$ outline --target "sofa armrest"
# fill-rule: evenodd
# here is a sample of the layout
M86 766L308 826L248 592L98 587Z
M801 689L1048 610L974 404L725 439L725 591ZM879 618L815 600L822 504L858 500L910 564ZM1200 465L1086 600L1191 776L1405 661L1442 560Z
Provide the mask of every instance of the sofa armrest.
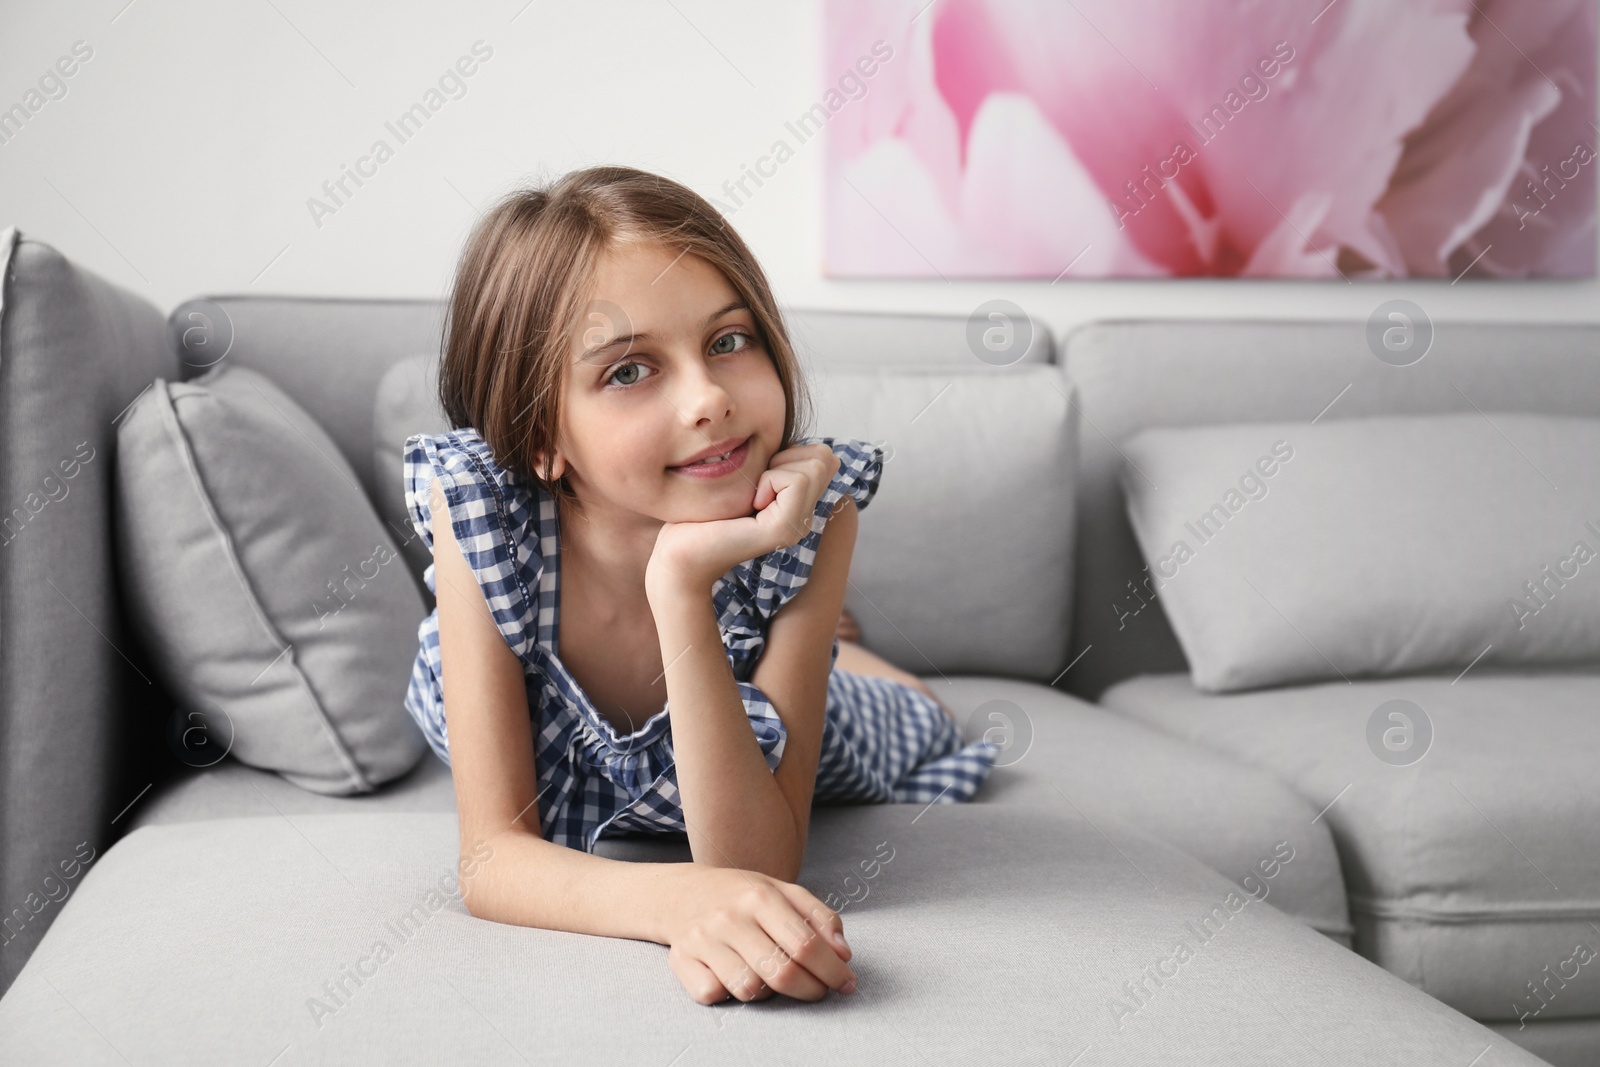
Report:
M163 314L152 302L73 264L52 247L10 229L0 232L0 441L6 461L0 465L0 949L0 991L7 989L93 858L109 846L127 823L117 817L156 774L160 741L155 731L129 729L168 705L164 693L140 666L136 640L121 624L111 521L117 417L156 376L178 377L178 362Z

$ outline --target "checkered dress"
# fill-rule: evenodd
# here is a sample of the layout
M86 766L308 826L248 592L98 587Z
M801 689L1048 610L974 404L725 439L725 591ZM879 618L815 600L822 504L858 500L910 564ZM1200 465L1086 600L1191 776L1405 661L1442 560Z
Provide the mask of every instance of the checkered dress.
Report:
M666 705L631 734L622 734L600 714L554 652L558 647L560 568L557 503L549 493L498 465L478 431L466 428L435 435L414 435L405 442L406 501L412 524L431 548L429 482L440 479L456 539L485 596L499 630L524 667L528 705L534 718L541 832L546 839L589 852L601 836L685 831L675 776L670 719ZM958 731L935 701L907 685L833 668L829 677L823 739L814 793L817 803L966 802L982 787L1000 749L986 740L964 746ZM794 545L736 565L712 585L712 602L741 699L768 767L776 770L784 751L787 730L770 701L749 679L760 656L771 619L805 585L831 508L848 492L863 509L875 493L882 471L881 451L865 441L804 438L828 444L841 458L840 469L817 503L808 533ZM442 696L437 609L419 627L420 646L404 703L439 758L449 763L448 736ZM435 590L434 566L425 570L427 588Z

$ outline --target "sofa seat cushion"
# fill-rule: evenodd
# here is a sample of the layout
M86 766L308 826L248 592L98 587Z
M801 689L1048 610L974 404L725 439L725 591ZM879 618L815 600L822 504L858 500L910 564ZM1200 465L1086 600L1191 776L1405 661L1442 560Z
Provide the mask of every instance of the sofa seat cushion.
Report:
M985 736L1003 743L1002 753L975 803L1058 810L1081 815L1103 829L1111 822L1122 823L1181 849L1255 896L1349 947L1352 932L1337 851L1326 823L1314 820L1316 808L1274 776L1049 687L1023 681L994 678L955 678L947 682L930 676L934 691L955 710L967 740Z
M1223 695L1200 694L1181 673L1135 676L1105 691L1102 704L1279 776L1318 807L1337 838L1359 952L1474 1018L1525 1021L1600 1016L1600 881L1600 791L1596 753L1600 750L1600 669L1476 668L1460 672L1298 686Z
M1349 947L1352 933L1337 853L1326 822L1312 822L1316 809L1276 777L1037 683L989 677L930 678L941 698L958 712L966 742L985 736L1003 745L1003 754L973 803L1031 806L1081 814L1101 827L1117 820L1178 847L1256 896ZM376 811L455 812L455 796L449 768L430 753L412 772L373 794L331 798L294 787L278 776L226 759L207 769L184 770L143 797L127 816L130 827L238 816Z
M295 786L277 774L251 767L230 757L203 768L180 767L171 778L155 786L135 803L124 819L130 830L143 826L232 817L367 812L410 812L455 813L456 805L450 768L429 751L412 770L371 793L339 796L316 793Z
M141 827L119 842L92 868L0 1005L0 1061L22 1063L418 1063L459 1062L984 1063L1030 1061L1141 1064L1181 1057L1189 1064L1275 1064L1317 1055L1336 1064L1539 1064L1537 1058L1276 910L1247 901L1228 880L1155 840L1029 805L876 805L818 810L800 883L841 910L862 984L856 995L699 1006L668 969L666 946L474 919L458 899L456 819L448 814L376 813L251 817Z
M1556 1067L1591 1067L1600 1062L1600 1017L1582 1018L1552 1018L1545 1021L1532 1020L1523 1022L1499 1021L1484 1022L1487 1027Z

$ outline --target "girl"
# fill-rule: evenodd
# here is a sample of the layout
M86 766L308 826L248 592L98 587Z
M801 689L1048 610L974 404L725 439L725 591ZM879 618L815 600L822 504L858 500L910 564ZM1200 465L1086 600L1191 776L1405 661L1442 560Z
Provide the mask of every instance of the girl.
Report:
M762 999L777 992L808 1001L856 988L840 917L799 884L813 801L932 803L968 800L984 782L999 748L985 741L964 747L951 715L916 678L837 636L860 509L872 498L882 473L881 450L865 441L797 437L805 421L806 387L766 278L745 244L704 199L677 183L628 167L594 167L504 198L473 230L458 266L438 383L452 431L406 441L407 503L413 525L434 551L425 579L438 604L424 623L406 705L452 773L459 812L464 898L473 915L507 923L653 941L669 946L669 966L697 1002ZM692 863L628 863L592 855L600 836L684 832Z

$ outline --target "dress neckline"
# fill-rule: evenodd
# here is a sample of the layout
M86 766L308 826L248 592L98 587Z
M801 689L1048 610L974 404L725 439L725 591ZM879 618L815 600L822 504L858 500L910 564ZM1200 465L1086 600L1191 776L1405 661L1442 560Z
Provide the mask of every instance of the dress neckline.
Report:
M562 591L562 565L560 500L535 482L533 489L537 502L540 527L545 525L544 517L548 508L548 538L543 528L538 531L544 568L537 595L539 612L549 618L549 645L544 651L552 666L560 672L577 698L575 702L590 725L614 743L628 743L655 729L658 721L667 715L668 701L630 733L623 733L598 711L589 695L559 657L560 624Z

